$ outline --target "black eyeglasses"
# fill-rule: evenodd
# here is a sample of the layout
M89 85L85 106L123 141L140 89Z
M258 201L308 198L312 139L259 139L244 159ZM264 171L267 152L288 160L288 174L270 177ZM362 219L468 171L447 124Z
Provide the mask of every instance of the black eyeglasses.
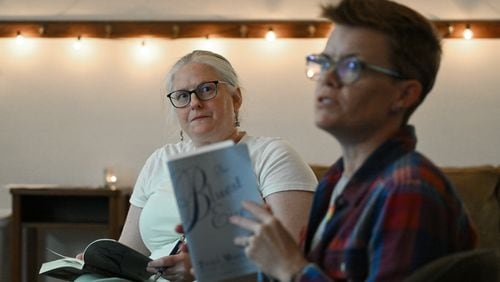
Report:
M401 75L397 72L383 67L367 63L355 56L350 56L342 58L337 61L335 61L325 54L311 54L306 57L306 75L309 79L316 80L321 76L321 74L333 68L333 70L338 79L345 85L353 83L359 79L361 72L365 69L369 69L395 78L402 79Z
M188 90L177 90L170 93L167 96L174 107L178 108L182 108L188 106L191 101L191 95L195 94L200 101L206 101L214 98L217 94L217 87L218 83L222 83L229 84L228 82L215 80L216 81L212 81L204 82L198 85L195 89L190 91Z

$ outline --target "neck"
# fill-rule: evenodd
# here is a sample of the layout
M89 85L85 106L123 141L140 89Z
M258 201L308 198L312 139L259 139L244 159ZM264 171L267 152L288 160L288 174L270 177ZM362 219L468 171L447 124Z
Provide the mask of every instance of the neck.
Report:
M364 138L356 140L358 142L344 142L340 139L339 141L341 145L343 161L344 163L344 173L347 177L351 177L364 163L367 159L373 152L390 138L397 132L398 128L387 128L384 130L380 130Z
M238 143L245 134L245 132L240 132L236 127L230 134L224 138L215 140L210 140L198 141L192 140L195 146L195 147L199 147L210 144L218 142L226 141L227 140L231 140L235 143Z

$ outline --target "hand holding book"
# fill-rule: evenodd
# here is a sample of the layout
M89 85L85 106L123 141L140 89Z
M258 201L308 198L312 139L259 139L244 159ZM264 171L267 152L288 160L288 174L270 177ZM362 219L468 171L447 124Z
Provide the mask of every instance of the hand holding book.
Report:
M230 218L230 222L253 233L249 236L239 236L234 239L234 243L250 251L246 252L250 258L254 261L263 272L282 281L294 281L293 276L309 263L308 262L293 237L285 228L280 221L276 219L267 205L260 205L250 202L243 202L243 207L253 215L256 219L250 219L236 215Z
M231 140L202 147L200 150L172 158L167 162L183 226L189 247L189 254L198 281L234 281L237 277L252 276L259 270L246 256L243 249L233 243L235 237L249 234L249 232L230 223L229 218L235 214L250 216L241 206L241 202L245 200L263 204L263 200L259 192L256 178L246 143L234 145Z

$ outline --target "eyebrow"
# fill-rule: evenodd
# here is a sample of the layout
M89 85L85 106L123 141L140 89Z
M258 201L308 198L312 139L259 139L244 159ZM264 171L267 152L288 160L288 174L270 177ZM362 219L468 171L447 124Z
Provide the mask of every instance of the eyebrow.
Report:
M196 85L194 88L183 88L174 90L171 92L178 91L191 91L196 89L201 85L206 83L215 81L219 81L219 79L212 79L214 80L209 80L203 81L197 84Z

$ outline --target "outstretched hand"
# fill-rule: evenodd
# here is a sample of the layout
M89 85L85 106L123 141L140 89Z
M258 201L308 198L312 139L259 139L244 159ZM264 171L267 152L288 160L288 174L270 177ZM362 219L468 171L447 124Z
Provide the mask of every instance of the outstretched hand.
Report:
M268 205L261 205L251 202L242 202L243 207L251 213L257 219L251 219L239 216L232 216L230 219L231 223L253 232L253 235L248 237L236 237L234 243L245 248L246 255L265 273L282 281L289 281L291 277L307 264L308 262L304 257L299 247L295 242L293 238L283 226L279 220L273 215Z

